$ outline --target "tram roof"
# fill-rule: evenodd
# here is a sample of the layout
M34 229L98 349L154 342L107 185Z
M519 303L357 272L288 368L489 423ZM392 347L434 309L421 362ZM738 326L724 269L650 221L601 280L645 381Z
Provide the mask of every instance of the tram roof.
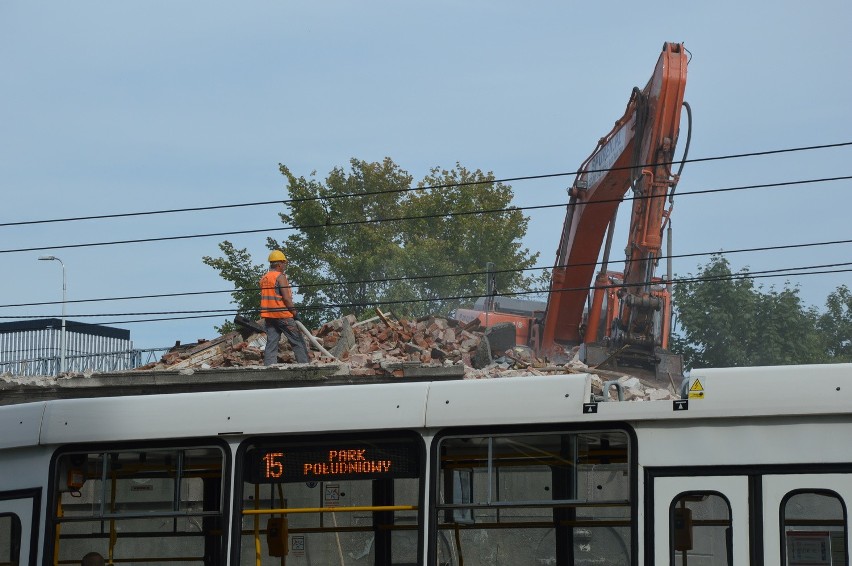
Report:
M852 414L852 364L693 370L685 400L603 402L593 403L590 374L511 377L479 380L433 377L359 382L348 376L334 376L332 367L300 381L283 379L286 374L266 372L248 376L235 371L230 380L211 382L190 391L155 381L105 394L104 386L89 384L86 395L68 399L57 398L0 406L0 448L82 442L144 440L362 430L413 429L534 423L549 424L636 423L654 421L675 426L678 420Z

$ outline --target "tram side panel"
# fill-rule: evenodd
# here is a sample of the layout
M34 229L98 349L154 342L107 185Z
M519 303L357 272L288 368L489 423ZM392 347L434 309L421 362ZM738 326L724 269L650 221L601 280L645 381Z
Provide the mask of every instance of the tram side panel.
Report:
M847 510L852 502L852 446L843 440L852 435L852 415L835 413L756 417L739 416L683 419L635 424L644 483L642 490L647 516L643 541L652 546L644 552L650 563L699 564L736 564L758 559L768 564L848 564L850 540Z
M45 498L49 464L49 452L39 447L18 447L16 448L0 449L0 564L27 564L40 558L40 549L44 539L40 534L44 530Z

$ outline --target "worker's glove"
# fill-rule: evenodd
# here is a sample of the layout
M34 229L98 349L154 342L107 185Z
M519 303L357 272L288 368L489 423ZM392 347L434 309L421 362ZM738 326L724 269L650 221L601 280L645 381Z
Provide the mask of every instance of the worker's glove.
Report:
M294 321L299 321L300 319L297 313L294 312L292 317Z

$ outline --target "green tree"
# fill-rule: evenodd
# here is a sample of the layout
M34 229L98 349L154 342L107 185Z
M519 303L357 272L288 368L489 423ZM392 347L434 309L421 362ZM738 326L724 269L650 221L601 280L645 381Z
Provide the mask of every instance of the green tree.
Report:
M414 285L411 280L394 281L389 287L386 296L392 300L420 299L420 302L400 304L398 309L415 317L431 313L448 313L485 292L485 268L488 261L495 264L497 290L503 291L528 290L532 281L521 270L532 267L539 256L520 246L520 239L526 232L529 220L518 210L510 207L513 194L510 186L495 182L493 174L469 170L457 163L452 171L433 168L417 187L436 187L408 193L402 204L402 215L416 220L409 220L400 226L400 252L396 269L399 274L417 278ZM432 277L440 274L458 274L451 277ZM496 211L483 214L473 214L479 210Z
M519 210L511 208L512 192L510 186L495 182L493 174L468 170L457 163L453 170L434 169L414 189L412 176L387 158L378 163L351 159L349 169L334 168L323 181L318 180L315 172L308 178L294 175L285 164L279 167L287 181L288 203L280 217L284 224L295 228L284 241L267 238L267 248L284 250L289 260L288 274L300 300L300 315L310 327L348 313L363 317L371 313L375 304L401 315L445 314L469 300L447 298L482 295L485 290L485 263L494 261L497 270L520 270L533 266L539 256L520 246L529 221ZM265 270L265 263L253 264L246 249L236 250L228 241L219 245L224 257L202 259L236 287L233 296L240 312L255 317L259 304L256 281ZM521 270L498 275L498 289L506 292L528 289L532 282ZM476 214L480 210L498 211L486 214Z
M729 263L722 255L714 255L706 266L701 267L697 275L675 285L673 295L677 319L673 350L683 353L686 367L731 367L826 362L823 334L818 327L819 314L814 308L805 308L798 294L798 289L787 284L779 292L771 288L767 293L755 287L746 267L734 274Z
M677 332L673 338L673 350L683 354L686 367L718 367L747 365L751 330L755 326L756 308L752 280L745 278L733 278L729 262L721 256L714 256L708 264L700 268L696 276L690 274L686 281L680 282L674 286L672 299L675 306ZM747 274L747 270L742 270L741 275Z
M348 313L360 316L382 297L387 285L386 280L397 275L395 268L401 255L399 230L403 223L384 221L401 215L400 208L405 192L411 185L412 177L387 158L379 164L351 159L349 172L339 167L333 169L322 183L315 178L296 177L284 164L279 169L287 180L288 199L295 200L280 216L285 225L300 227L282 242L269 238L267 247L284 249L290 260L288 271L292 282L299 285L298 291L306 308L305 315L315 324Z
M757 300L757 318L759 322L756 338L757 342L751 365L780 365L822 363L828 361L826 354L824 337L818 328L819 312L815 308L805 306L798 294L798 288L791 288L786 285L780 292L772 289L765 293L759 293Z
M839 362L852 362L852 293L847 286L842 285L829 295L826 302L826 312L820 316L818 326L824 337L826 350L832 361Z
M236 249L230 241L224 241L218 245L224 257L215 258L210 256L204 256L201 261L217 270L222 278L232 283L235 290L231 293L233 302L241 314L248 315L255 317L259 311L260 304L259 285L260 278L266 271L265 264L254 264L250 254L244 249ZM235 329L232 322L226 320L222 326L216 327L217 331L224 333Z

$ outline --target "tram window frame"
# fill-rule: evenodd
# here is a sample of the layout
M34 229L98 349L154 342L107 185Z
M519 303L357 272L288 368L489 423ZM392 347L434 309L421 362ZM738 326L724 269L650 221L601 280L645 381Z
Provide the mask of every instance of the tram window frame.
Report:
M788 527L792 526L819 527L833 527L838 521L842 521L842 527L841 536L833 536L832 530L812 531L828 535L831 546L830 551L830 563L834 565L833 543L837 539L843 543L843 562L839 566L849 566L850 562L849 548L846 544L849 532L849 522L847 505L842 496L834 490L826 489L797 489L789 492L782 498L779 507L779 528L782 564L787 564L789 559L788 554L789 543L788 536ZM807 519L795 518L787 519L787 507L791 500L801 495L815 495L835 499L840 507L842 517L838 519ZM807 528L799 531L791 531L802 533L808 532L812 530Z
M425 513L423 504L427 487L426 468L426 445L422 435L412 430L377 430L351 433L313 433L258 436L245 439L236 451L235 488L231 540L231 565L240 565L244 554L252 548L256 551L259 542L262 559L270 554L270 529L277 535L275 545L293 553L287 546L295 536L302 536L302 552L310 553L312 545L311 535L335 532L339 533L354 532L374 532L367 544L360 543L357 549L341 547L339 543L332 545L334 552L356 552L360 560L372 554L376 564L393 564L400 554L392 535L376 538L375 533L403 530L417 532L412 557L413 562L406 561L399 564L422 564L424 540L423 528ZM364 497L363 488L370 483L371 497L367 505L338 505L341 509L387 505L389 499L397 505L395 486L410 482L417 482L413 509L381 511L360 510L360 520L366 520L368 513L370 524L355 526L339 525L357 513L315 511L325 507L324 488L336 484L329 481L306 482L304 477L297 477L291 481L275 481L258 477L257 462L248 458L294 451L301 458L308 452L322 453L327 458L332 447L352 450L372 444L381 450L384 443L407 445L417 455L416 470L408 469L404 478L348 478L336 482L340 487L340 497ZM265 509L279 509L281 499L287 507L310 509L314 511L273 514L255 511L248 503L254 500L268 505ZM311 507L304 505L291 505L292 501L307 500L312 496L318 497L323 493L322 505ZM266 528L268 519L274 517L282 519L271 529ZM278 460L263 460L278 472ZM307 489L295 494L290 489L303 486ZM388 523L402 525L401 529L387 528ZM257 539L254 546L248 542L253 535ZM305 525L305 521L316 521L316 526Z
M691 490L678 493L672 500L669 507L668 519L669 539L669 563L673 566L677 563L678 552L685 553L692 549L695 537L694 532L694 527L719 527L714 522L727 521L724 533L725 557L728 566L732 566L733 560L732 554L733 518L730 500L723 493L713 490ZM727 513L727 519L694 519L690 509L678 505L687 498L695 497L707 498L712 497L717 498L724 503ZM688 539L690 549L678 548L679 542L683 542ZM688 562L683 558L687 554L681 554L680 565ZM678 514L678 509L686 509L691 512Z
M22 523L20 518L16 513L8 512L2 512L0 515L0 550L5 551L0 556L0 566L19 566L20 562L20 555L22 539ZM3 528L3 521L8 518L9 524L7 530ZM8 543L8 548L3 545ZM8 550L8 557L6 552Z
M98 541L90 551L98 551L106 558L109 554L101 547L112 548L120 541L157 536L156 532L143 529L120 536L116 525L137 528L154 519L158 519L173 526L170 531L176 538L203 537L203 556L196 556L198 562L223 563L227 553L228 529L227 521L231 508L231 481L232 457L229 445L220 438L195 438L179 441L158 442L154 441L111 443L84 443L62 446L53 453L50 466L49 506L46 517L45 556L60 556L63 524L98 524L101 532L88 537L77 533L73 538ZM172 479L172 509L145 509L144 502L123 501L130 509L126 513L120 509L105 513L94 510L96 494L91 493L93 513L71 517L56 517L64 493L72 497L73 487L69 487L69 470L66 464L74 456L84 456L101 455L102 475L123 455L134 454L142 461L147 461L146 454L182 453L182 459L199 457L193 451L218 451L216 482L188 483L195 478L175 463L173 476L165 476L160 479ZM148 491L150 479L126 477L134 485L118 486L107 485L102 478L93 478L99 483L100 498L125 492ZM205 507L213 504L213 509L192 509L183 505L192 501ZM167 557L156 557L158 563L168 564ZM193 525L199 530L192 534L188 528ZM196 500L190 499L190 492L201 497ZM181 564L187 563L186 557L177 557ZM179 526L186 526L184 531L178 530Z
M550 523L559 525L552 529L554 541L544 552L550 552L543 560L556 559L558 563L569 563L582 552L608 553L610 549L627 563L635 563L638 555L638 493L637 438L633 429L624 423L608 423L600 425L583 426L557 425L532 425L456 428L440 431L433 440L431 452L430 499L428 545L429 564L435 563L440 559L453 561L454 554L474 547L460 539L465 531L504 533L507 527L499 523L514 521L522 538L536 529L548 528ZM442 451L446 441L468 438L502 438L519 436L530 437L558 436L573 439L574 445L595 448L579 459L575 456L570 466L584 466L575 473L560 474L558 470L570 467L565 465L547 466L546 476L552 484L543 488L550 496L535 500L522 497L524 488L515 485L516 495L507 497L493 490L491 501L478 501L474 496L468 501L448 503L441 501L450 494L443 491L451 484L465 484L466 479L446 473L451 471L444 463ZM620 478L606 488L598 485L597 474L605 474ZM615 443L618 453L614 455L603 439ZM601 495L612 489L619 495L612 499ZM468 486L468 492L478 491L481 497L484 487ZM479 474L480 483L484 467L480 466L470 474ZM572 496L567 499L555 496L558 490ZM503 488L488 478L487 484L498 490ZM506 541L505 548L532 548L513 545ZM535 519L543 511L551 518ZM508 565L512 559L507 555L501 557ZM479 557L487 563L495 557ZM589 444L589 438L597 438L594 444ZM456 559L468 561L462 554ZM539 463L540 473L546 465ZM457 460L455 466L465 463Z

